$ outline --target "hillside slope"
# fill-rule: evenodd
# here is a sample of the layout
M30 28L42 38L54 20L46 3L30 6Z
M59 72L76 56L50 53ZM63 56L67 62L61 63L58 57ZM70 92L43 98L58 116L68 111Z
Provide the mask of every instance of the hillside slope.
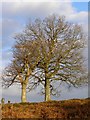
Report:
M67 120L71 119L72 118L80 118L81 120L85 118L85 119L88 118L89 120L90 114L89 116L90 110L90 99L72 99L72 100L56 101L45 102L37 103L25 103L21 104L23 103L6 104L2 107L2 117L5 118L45 118L43 119L48 118L67 118Z

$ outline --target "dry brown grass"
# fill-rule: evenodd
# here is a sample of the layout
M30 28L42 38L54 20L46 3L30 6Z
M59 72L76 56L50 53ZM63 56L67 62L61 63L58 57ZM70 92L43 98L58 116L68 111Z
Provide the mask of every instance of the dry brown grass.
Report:
M49 118L62 118L67 119L69 120L73 118L73 120L77 118L80 118L80 120L85 119L90 117L89 112L90 114L90 99L75 99L71 100L57 101L44 102L38 103L25 103L23 104L19 103L9 104L5 104L2 109L2 117L5 118L44 118L42 119Z

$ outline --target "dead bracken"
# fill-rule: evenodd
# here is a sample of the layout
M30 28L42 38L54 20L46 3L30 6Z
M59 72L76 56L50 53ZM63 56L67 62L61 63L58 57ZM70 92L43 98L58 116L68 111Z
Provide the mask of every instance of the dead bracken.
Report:
M90 114L90 106L89 108L90 103L90 99L73 99L71 100L55 101L46 102L34 103L28 103L30 102L26 103L22 104L23 103L16 103L4 104L3 108L2 109L2 117L5 118L67 118L68 120L72 118L85 118L85 119L90 117L89 112Z

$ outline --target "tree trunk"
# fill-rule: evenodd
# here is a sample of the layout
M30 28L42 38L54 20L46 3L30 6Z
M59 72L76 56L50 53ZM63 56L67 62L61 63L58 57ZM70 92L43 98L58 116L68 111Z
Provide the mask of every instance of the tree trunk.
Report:
M45 82L45 101L50 101L50 83L49 79L46 79Z
M26 97L26 86L28 86L24 83L22 83L22 88L21 101L22 103L27 102Z

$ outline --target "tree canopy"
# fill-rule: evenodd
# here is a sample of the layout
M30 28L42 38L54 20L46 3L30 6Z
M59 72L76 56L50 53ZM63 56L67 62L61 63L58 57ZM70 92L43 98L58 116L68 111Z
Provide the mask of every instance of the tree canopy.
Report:
M9 88L13 83L17 82L21 83L26 84L24 92L25 91L27 87L30 91L34 88L35 88L41 84L44 89L45 99L45 101L49 101L51 99L50 97L51 93L52 95L56 95L58 92L59 88L54 88L54 83L59 80L59 87L63 82L69 85L70 86L78 87L86 84L87 82L87 70L84 63L85 61L83 53L83 51L85 47L86 37L83 31L82 26L68 22L66 20L64 16L60 16L52 15L48 17L47 16L44 20L38 19L37 19L32 23L28 23L25 28L23 32L18 34L15 36L16 42L14 46L13 53L13 58L12 63L6 68L4 76L5 76L3 80L5 87L7 84Z

